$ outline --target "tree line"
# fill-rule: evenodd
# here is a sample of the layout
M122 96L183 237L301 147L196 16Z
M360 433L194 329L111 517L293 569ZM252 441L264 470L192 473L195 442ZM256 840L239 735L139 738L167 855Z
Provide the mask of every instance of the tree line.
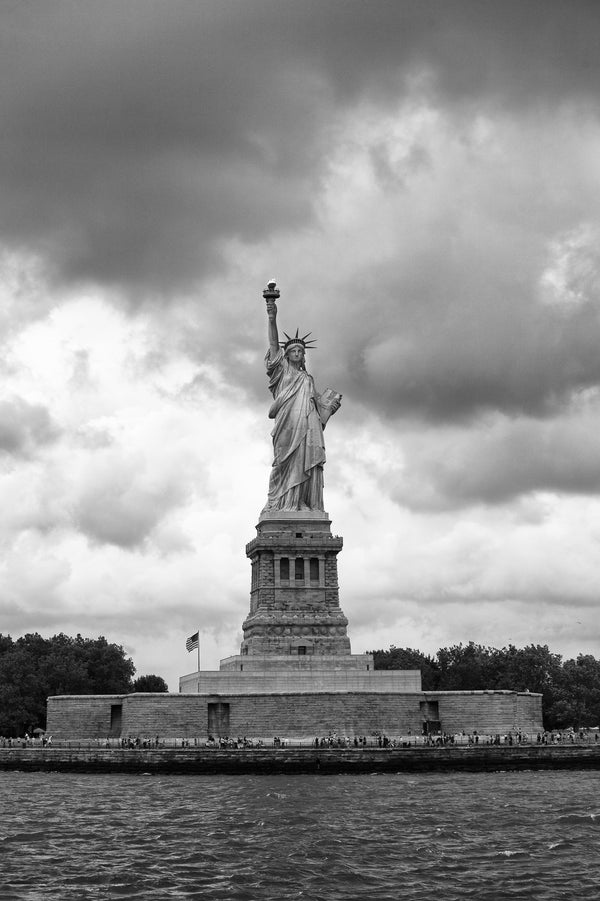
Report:
M483 646L470 642L440 649L433 657L411 648L398 648L393 645L387 650L373 650L375 669L417 669L421 671L423 691L449 691L495 689L541 692L544 724L547 729L578 728L600 725L600 662L591 655L580 654L577 658L564 660L545 645L530 645L521 649L511 645L500 649ZM15 640L9 635L0 634L0 735L18 736L37 728L45 728L47 696L66 694L126 694L132 692L163 692L168 690L166 682L155 674L143 675L134 680L135 666L121 645L110 643L102 636L95 639L59 634L48 639L33 632Z
M70 694L125 694L134 691L168 691L168 686L162 678L153 674L141 676L134 680L135 667L131 658L127 657L122 646L108 642L103 636L93 639L80 636L71 637L62 633L49 638L33 633L14 640L8 635L0 634L0 735L17 737L38 728L44 729L46 724L46 700L48 696Z
M411 648L398 648L392 645L389 650L372 650L375 669L420 669L423 691L449 691L495 689L508 689L541 693L545 729L583 728L600 725L600 662L591 655L581 654L575 659L563 660L561 655L551 652L547 645L531 645L521 648L510 645L501 649L483 646L470 642L440 649L433 657Z

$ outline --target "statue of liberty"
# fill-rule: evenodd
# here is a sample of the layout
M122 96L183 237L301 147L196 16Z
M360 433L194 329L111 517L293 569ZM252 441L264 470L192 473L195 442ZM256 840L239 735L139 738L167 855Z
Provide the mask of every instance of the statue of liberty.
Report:
M268 414L275 422L272 434L274 449L274 459L270 477L268 499L263 512L276 511L323 511L323 467L326 458L323 431L326 422L339 408L342 396L329 389L318 395L312 376L307 373L305 366L305 352L315 341L308 340L310 333L302 337L285 335L286 341L280 343L277 325L277 309L275 301L280 295L273 281L263 293L267 304L269 348L265 360L270 390L274 399Z

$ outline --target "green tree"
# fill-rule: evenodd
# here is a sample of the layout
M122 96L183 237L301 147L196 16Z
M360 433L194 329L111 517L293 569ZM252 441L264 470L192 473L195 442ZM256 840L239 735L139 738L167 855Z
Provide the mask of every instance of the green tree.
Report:
M551 692L560 676L561 670L561 656L550 651L547 645L530 645L522 649L516 648L513 644L493 652L494 662L496 670L494 687L501 688L510 688L520 691Z
M374 669L393 670L401 669L412 670L417 669L421 671L422 687L424 691L436 690L439 683L439 666L435 659L417 650L410 648L398 648L391 644L389 651L379 650L369 651L374 655Z
M563 666L561 655L552 653L546 645L530 645L524 648L517 648L513 645L499 649L478 645L471 641L466 645L460 644L438 650L435 659L415 649L390 647L389 651L372 651L376 669L420 669L422 673L422 686L424 691L441 690L445 691L503 689L541 693L544 725L549 729L573 725L597 725L600 721L600 663L589 655L581 656L575 661L567 661Z
M0 735L20 735L38 726L44 728L47 696L62 694L124 694L130 692L135 668L131 659L126 657L122 647L108 642L102 635L96 639L85 638L78 634L74 639L61 633L47 640L35 632L13 641L9 636L0 636Z
M8 651L12 649L14 643L11 636L0 633L0 657Z
M548 711L548 728L563 728L571 726L576 729L600 724L600 662L591 655L580 654L576 659L570 659L564 662L560 679L556 687L552 706Z
M545 728L555 727L554 713L557 695L563 680L562 659L560 655L551 652L547 645L531 645L520 649L510 644L509 647L493 651L495 669L494 678L490 683L490 688L537 692L541 693Z
M444 691L481 690L492 687L494 676L493 649L470 642L465 646L460 644L438 650L437 657L440 675L439 688Z
M154 674L147 674L139 677L134 680L132 688L133 692L151 693L158 692L168 692L168 685L162 677Z

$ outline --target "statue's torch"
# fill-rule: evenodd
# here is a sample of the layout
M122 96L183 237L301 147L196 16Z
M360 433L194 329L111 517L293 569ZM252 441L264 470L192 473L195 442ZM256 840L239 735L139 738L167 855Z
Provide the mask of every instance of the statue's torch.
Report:
M275 302L280 296L280 291L276 287L276 282L273 280L271 280L263 291L263 297L268 305L269 302Z

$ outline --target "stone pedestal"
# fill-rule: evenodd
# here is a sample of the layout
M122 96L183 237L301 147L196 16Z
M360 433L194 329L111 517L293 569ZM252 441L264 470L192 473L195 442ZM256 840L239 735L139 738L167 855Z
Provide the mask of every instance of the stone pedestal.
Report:
M337 569L337 555L343 547L342 538L331 534L331 524L327 513L319 511L295 512L263 513L257 526L257 536L245 547L252 569L249 616L244 621L240 657L278 658L278 665L285 667L301 663L300 657L329 657L326 666L335 665L335 658L344 658L348 666L354 669L347 629L348 622L340 608ZM369 669L368 655L360 655L355 668ZM230 659L227 669L234 667Z

